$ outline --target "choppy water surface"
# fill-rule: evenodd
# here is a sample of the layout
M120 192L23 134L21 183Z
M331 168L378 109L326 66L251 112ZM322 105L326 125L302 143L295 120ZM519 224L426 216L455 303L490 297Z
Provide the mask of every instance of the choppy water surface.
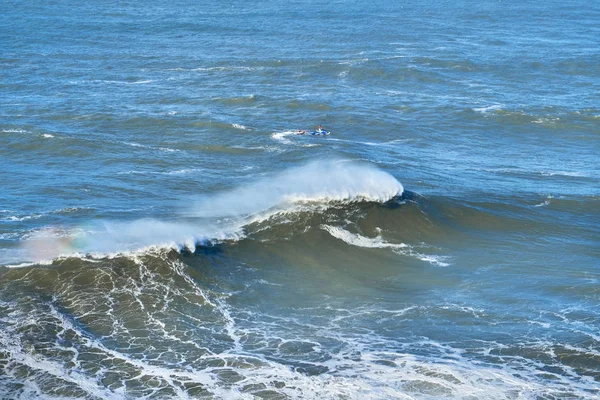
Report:
M0 398L154 399L175 398L478 399L592 399L600 396L600 163L600 8L594 2L481 2L401 4L394 2L304 2L296 4L270 0L258 4L173 2L77 4L6 1L0 4L0 207ZM313 131L319 123L332 132L329 136L296 135L298 130Z

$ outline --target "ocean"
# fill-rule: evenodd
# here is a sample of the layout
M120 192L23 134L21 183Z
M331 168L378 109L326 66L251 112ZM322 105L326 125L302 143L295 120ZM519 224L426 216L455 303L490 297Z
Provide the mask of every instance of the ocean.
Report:
M0 399L598 399L600 391L600 3L591 1L330 1L96 1L91 2L8 0L0 2L0 367ZM331 133L325 137L310 134L320 125Z

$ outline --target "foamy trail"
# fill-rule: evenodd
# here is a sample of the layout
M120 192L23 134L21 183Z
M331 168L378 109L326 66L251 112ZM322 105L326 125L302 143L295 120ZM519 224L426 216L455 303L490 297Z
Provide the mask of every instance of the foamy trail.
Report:
M275 132L270 136L275 140L276 140L282 144L288 145L292 145L302 147L314 147L320 145L317 143L303 143L303 140L292 140L292 138L297 138L295 139L314 137L313 135L307 134L307 130L301 131L305 133L302 133L297 130L285 130L287 131ZM322 138L324 136L318 136Z
M291 140L287 138L288 136L297 134L297 131L284 131L282 132L276 132L272 134L272 138L281 142L281 143L288 144L292 144Z

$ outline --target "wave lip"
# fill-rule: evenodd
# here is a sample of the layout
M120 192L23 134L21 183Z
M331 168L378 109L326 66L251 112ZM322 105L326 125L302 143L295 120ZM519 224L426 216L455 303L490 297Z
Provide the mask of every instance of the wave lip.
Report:
M250 215L270 210L277 211L292 208L297 204L314 203L370 201L379 202L386 202L402 194L404 190L402 184L391 175L368 164L338 160L331 161L319 161L287 170L276 175L233 190L229 192L204 199L196 203L191 214L197 217L220 217Z

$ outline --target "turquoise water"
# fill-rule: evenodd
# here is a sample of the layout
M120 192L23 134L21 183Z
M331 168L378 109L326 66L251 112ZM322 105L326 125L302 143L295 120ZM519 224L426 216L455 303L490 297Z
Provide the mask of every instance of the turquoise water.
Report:
M401 4L394 2L267 2L176 2L73 4L61 0L45 4L7 1L0 4L0 286L0 398L155 399L174 398L479 399L592 399L600 396L600 268L600 55L600 7L592 2L481 2ZM332 132L329 136L298 135L298 130L313 131L319 124Z

